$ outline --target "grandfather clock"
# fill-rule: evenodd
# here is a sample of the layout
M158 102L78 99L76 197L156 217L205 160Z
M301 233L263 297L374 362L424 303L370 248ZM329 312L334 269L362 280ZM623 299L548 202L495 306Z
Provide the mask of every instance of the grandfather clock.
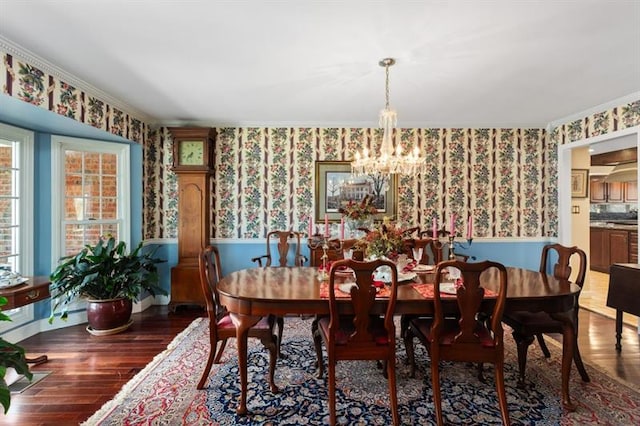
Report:
M200 249L210 243L210 177L214 167L214 143L217 132L212 128L190 127L169 127L173 140L173 165L172 170L176 173L178 181L178 264L171 270L171 300L169 306L170 311L174 311L178 305L205 305L204 297L201 288L198 265L198 256Z

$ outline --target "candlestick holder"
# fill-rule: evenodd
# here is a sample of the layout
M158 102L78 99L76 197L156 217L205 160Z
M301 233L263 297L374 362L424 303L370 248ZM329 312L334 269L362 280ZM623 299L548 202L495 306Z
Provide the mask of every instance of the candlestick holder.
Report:
M325 235L320 235L316 234L309 238L308 244L311 249L316 249L321 248L323 253L320 259L322 264L321 268L319 268L319 278L322 280L327 280L329 275L327 266L329 258L328 251L330 249L329 244L329 237ZM339 243L342 245L342 242Z
M455 260L456 256L455 252L456 246L460 249L466 250L470 248L473 240L473 238L468 238L466 246L463 242L455 241L456 236L453 234L448 234L449 250L449 260ZM475 258L474 256L470 258Z

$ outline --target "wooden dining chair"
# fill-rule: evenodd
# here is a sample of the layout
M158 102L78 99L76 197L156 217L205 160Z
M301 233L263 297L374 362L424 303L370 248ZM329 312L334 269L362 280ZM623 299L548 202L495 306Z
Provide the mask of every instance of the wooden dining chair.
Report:
M336 425L336 363L341 360L381 360L385 366L389 388L391 411L394 426L399 424L399 416L397 402L395 364L395 326L393 320L397 295L397 269L394 263L380 259L369 262L346 259L333 263L329 277L329 316L320 318L318 328L321 338L327 348L328 360L330 425ZM391 267L392 275L389 298L385 299L386 305L383 317L373 312L377 289L373 285L372 273L381 266ZM338 283L336 272L342 266L354 269L355 283L349 290L349 297L342 300L351 306L346 314L343 303L338 303L335 287ZM318 357L322 363L321 350L317 347Z
M470 263L454 260L438 263L436 270L435 284L443 282L444 271L451 266L461 270L462 283L457 287L456 302L457 309L449 310L444 308L440 291L434 291L434 317L415 318L410 321L404 341L413 377L415 370L415 360L413 340L416 336L427 349L430 355L433 395L438 426L443 424L443 416L441 404L441 397L439 364L441 360L480 363L493 363L495 367L495 381L503 425L509 425L509 416L504 381L504 355L502 317L505 305L507 288L507 272L502 264L489 261ZM485 291L480 282L482 274L493 268L498 270L499 288L497 297L490 302L485 297ZM455 311L455 316L448 315Z
M517 344L519 373L519 385L524 385L528 347L533 343L535 337L545 357L549 359L550 353L544 340L543 334L550 333L562 333L563 323L544 312L527 312L523 311L505 314L503 321L513 329L512 335ZM552 275L559 280L569 280L572 276L571 258L577 259L577 272L572 282L583 288L587 267L587 259L584 251L575 246L569 247L558 244L547 244L542 250L539 272L547 273L551 266ZM581 358L577 340L578 332L579 293L575 297L574 306L569 313L572 319L575 333L573 359L583 382L589 382L590 380ZM552 260L557 255L557 260L551 265ZM555 252L555 256L551 255Z
M281 230L274 230L269 232L266 237L266 254L252 258L251 261L257 263L259 267L263 267L263 262L266 267L271 266L275 259L271 252L272 240L277 239L278 260L278 266L302 266L307 262L307 258L301 254L301 233L290 230L285 231ZM291 259L289 252L293 248L293 254Z
M251 261L257 263L259 267L263 267L263 261L265 267L270 267L276 261L271 252L272 241L277 239L278 263L276 266L282 267L291 266L304 266L308 259L301 252L301 233L290 230L274 230L267 233L266 240L266 254L252 258ZM281 353L280 346L282 342L284 323L284 317L279 316L275 318L278 328L278 357L281 358ZM293 251L292 257L289 256L292 249Z
M208 246L200 250L199 257L199 269L201 286L206 304L207 313L209 320L209 326L210 350L206 365L196 389L203 389L209 375L212 365L219 363L228 339L236 337L236 328L224 306L220 304L217 285L221 277L221 268L219 252L214 246ZM278 339L274 332L275 317L269 316L263 318L248 331L248 337L258 338L269 351L270 358L269 365L269 384L272 392L278 391L274 381L274 377L277 355Z

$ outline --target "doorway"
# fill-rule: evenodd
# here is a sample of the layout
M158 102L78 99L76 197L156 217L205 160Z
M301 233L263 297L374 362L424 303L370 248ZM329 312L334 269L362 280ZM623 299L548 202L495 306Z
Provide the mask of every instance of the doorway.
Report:
M592 155L605 153L630 148L636 148L636 153L640 151L640 125L608 134L585 139L558 147L558 242L564 245L576 245L575 240L580 238L573 235L572 225L574 221L573 206L571 195L570 179L572 166L572 152L577 149L583 150L588 147ZM584 289L580 300L582 306L610 317L615 317L615 311L606 307L606 293L608 289L608 274L588 270ZM633 325L640 322L637 317L624 314L624 322ZM584 247L588 257L591 247ZM639 208L640 202L636 202L635 209ZM583 231L588 235L589 229ZM583 235L581 228L578 232ZM583 217L581 223L588 223L584 222Z

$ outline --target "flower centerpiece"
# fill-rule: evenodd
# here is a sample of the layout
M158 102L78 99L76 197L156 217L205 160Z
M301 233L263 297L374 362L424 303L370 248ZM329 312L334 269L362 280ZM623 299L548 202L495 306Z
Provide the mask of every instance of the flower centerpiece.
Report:
M363 228L370 229L372 225L373 216L379 212L373 204L373 198L367 195L361 200L359 201L350 200L339 208L339 212L343 215L346 224L352 238L354 238L359 228Z
M355 244L359 249L363 250L366 256L370 258L378 258L385 257L392 260L396 259L398 255L404 252L405 231L406 230L392 222L388 218L384 218L383 222L376 228L367 233L367 234Z

